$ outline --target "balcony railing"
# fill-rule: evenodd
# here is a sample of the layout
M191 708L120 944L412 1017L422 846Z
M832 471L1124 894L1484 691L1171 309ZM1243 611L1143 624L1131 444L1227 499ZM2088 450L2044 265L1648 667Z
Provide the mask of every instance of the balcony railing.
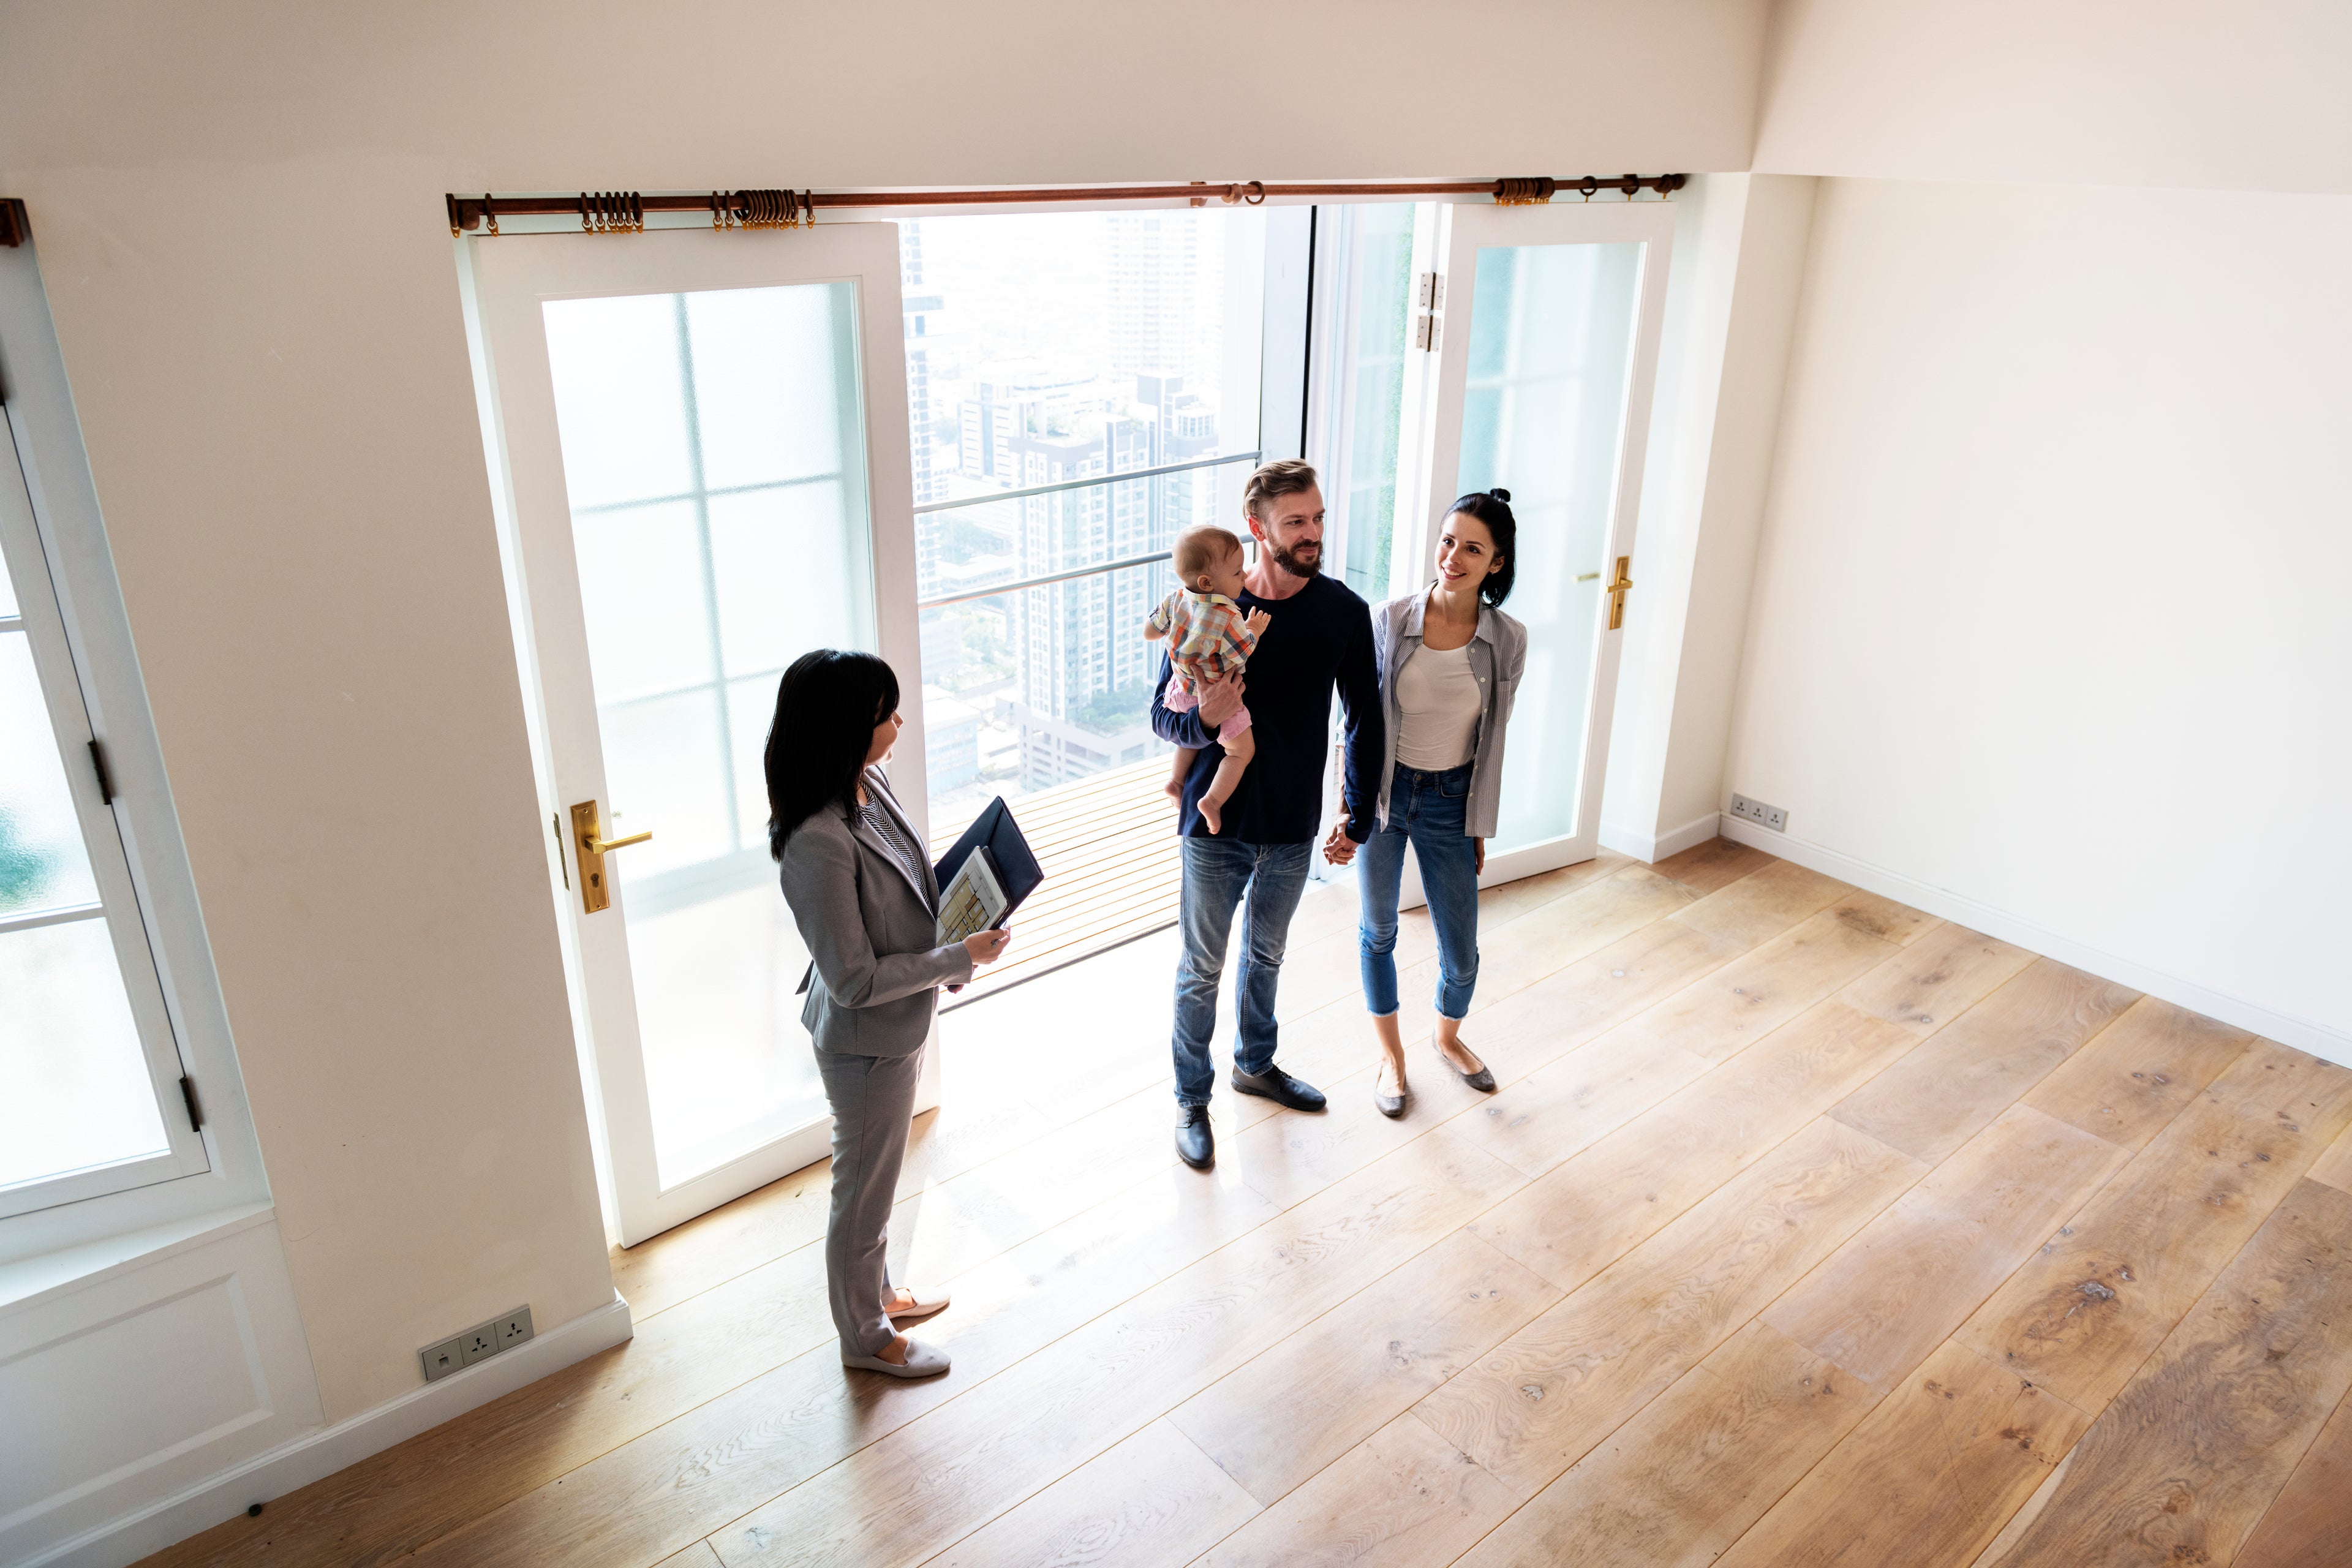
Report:
M1044 882L1011 921L1016 941L1005 960L982 970L975 983L943 1004L959 1006L1175 921L1181 884L1181 858L1175 832L1176 803L1162 791L1171 765L1165 756L1007 801L1045 873ZM973 811L940 824L929 847L934 858L950 847L970 824Z

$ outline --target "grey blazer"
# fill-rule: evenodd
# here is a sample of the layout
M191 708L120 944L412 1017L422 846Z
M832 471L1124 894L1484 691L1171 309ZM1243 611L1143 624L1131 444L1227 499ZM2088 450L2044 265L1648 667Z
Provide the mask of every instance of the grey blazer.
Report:
M1483 838L1496 836L1507 729L1524 668L1528 639L1524 624L1482 601L1469 651L1471 667L1484 697L1465 815L1465 836ZM1373 621L1385 725L1385 753L1380 774L1378 811L1381 823L1386 824L1401 719L1396 694L1396 674L1422 646L1426 589L1391 599L1373 609Z
M936 946L938 889L929 860L922 862L919 882L875 834L854 822L853 812L828 804L794 829L785 843L780 871L782 890L813 961L803 1017L819 1052L895 1058L919 1051L927 1037L940 984L970 982L975 965L962 942ZM877 768L867 768L864 776L867 790L920 851L922 843Z

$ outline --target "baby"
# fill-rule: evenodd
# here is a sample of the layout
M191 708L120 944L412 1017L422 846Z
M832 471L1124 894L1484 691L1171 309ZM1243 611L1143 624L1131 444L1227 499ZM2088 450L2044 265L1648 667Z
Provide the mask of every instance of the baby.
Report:
M1170 711L1189 712L1198 708L1202 682L1239 676L1271 619L1263 609L1244 616L1236 601L1244 585L1244 560L1240 539L1224 528L1204 525L1180 534L1172 555L1181 586L1169 595L1149 619L1143 634L1148 640L1169 639L1172 673L1163 700ZM1243 706L1220 726L1217 739L1225 754L1197 805L1212 834L1222 832L1222 812L1255 754L1250 715ZM1166 792L1178 799L1198 750L1179 749Z

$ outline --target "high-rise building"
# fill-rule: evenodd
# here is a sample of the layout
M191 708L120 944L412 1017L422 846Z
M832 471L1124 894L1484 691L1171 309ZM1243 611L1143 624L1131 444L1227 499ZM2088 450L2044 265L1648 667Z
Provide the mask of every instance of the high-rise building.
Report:
M1087 353L1038 340L1029 321L1001 310L982 320L960 302L957 361L943 368L923 323L939 300L927 291L919 224L904 226L910 415L918 427L917 500L1021 490L1190 462L1216 454L1219 435L1213 387L1221 348L1223 261L1215 227L1189 214L1106 214L1103 347ZM1018 789L1044 789L1161 752L1148 719L1161 649L1139 636L1147 616L1174 583L1165 562L1074 577L926 615L923 632L926 672L1003 668L1009 685L958 680L954 689L993 695L988 735L1003 737L1004 761L985 763L989 780L1017 757ZM919 529L919 574L925 597L972 584L1052 574L1166 552L1183 528L1215 520L1213 471L1202 469L1118 483L1088 485L938 513ZM920 426L929 422L954 436L934 454Z

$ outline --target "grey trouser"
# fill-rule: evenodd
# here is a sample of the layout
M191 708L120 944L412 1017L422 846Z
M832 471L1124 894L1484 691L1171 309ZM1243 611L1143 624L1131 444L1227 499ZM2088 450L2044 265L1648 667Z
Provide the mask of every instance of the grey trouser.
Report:
M820 1052L815 1056L834 1116L831 1204L825 1251L830 1307L845 1353L875 1356L896 1336L883 1304L891 1290L886 1260L887 1227L909 1134L922 1059L920 1049L901 1057L875 1057Z

